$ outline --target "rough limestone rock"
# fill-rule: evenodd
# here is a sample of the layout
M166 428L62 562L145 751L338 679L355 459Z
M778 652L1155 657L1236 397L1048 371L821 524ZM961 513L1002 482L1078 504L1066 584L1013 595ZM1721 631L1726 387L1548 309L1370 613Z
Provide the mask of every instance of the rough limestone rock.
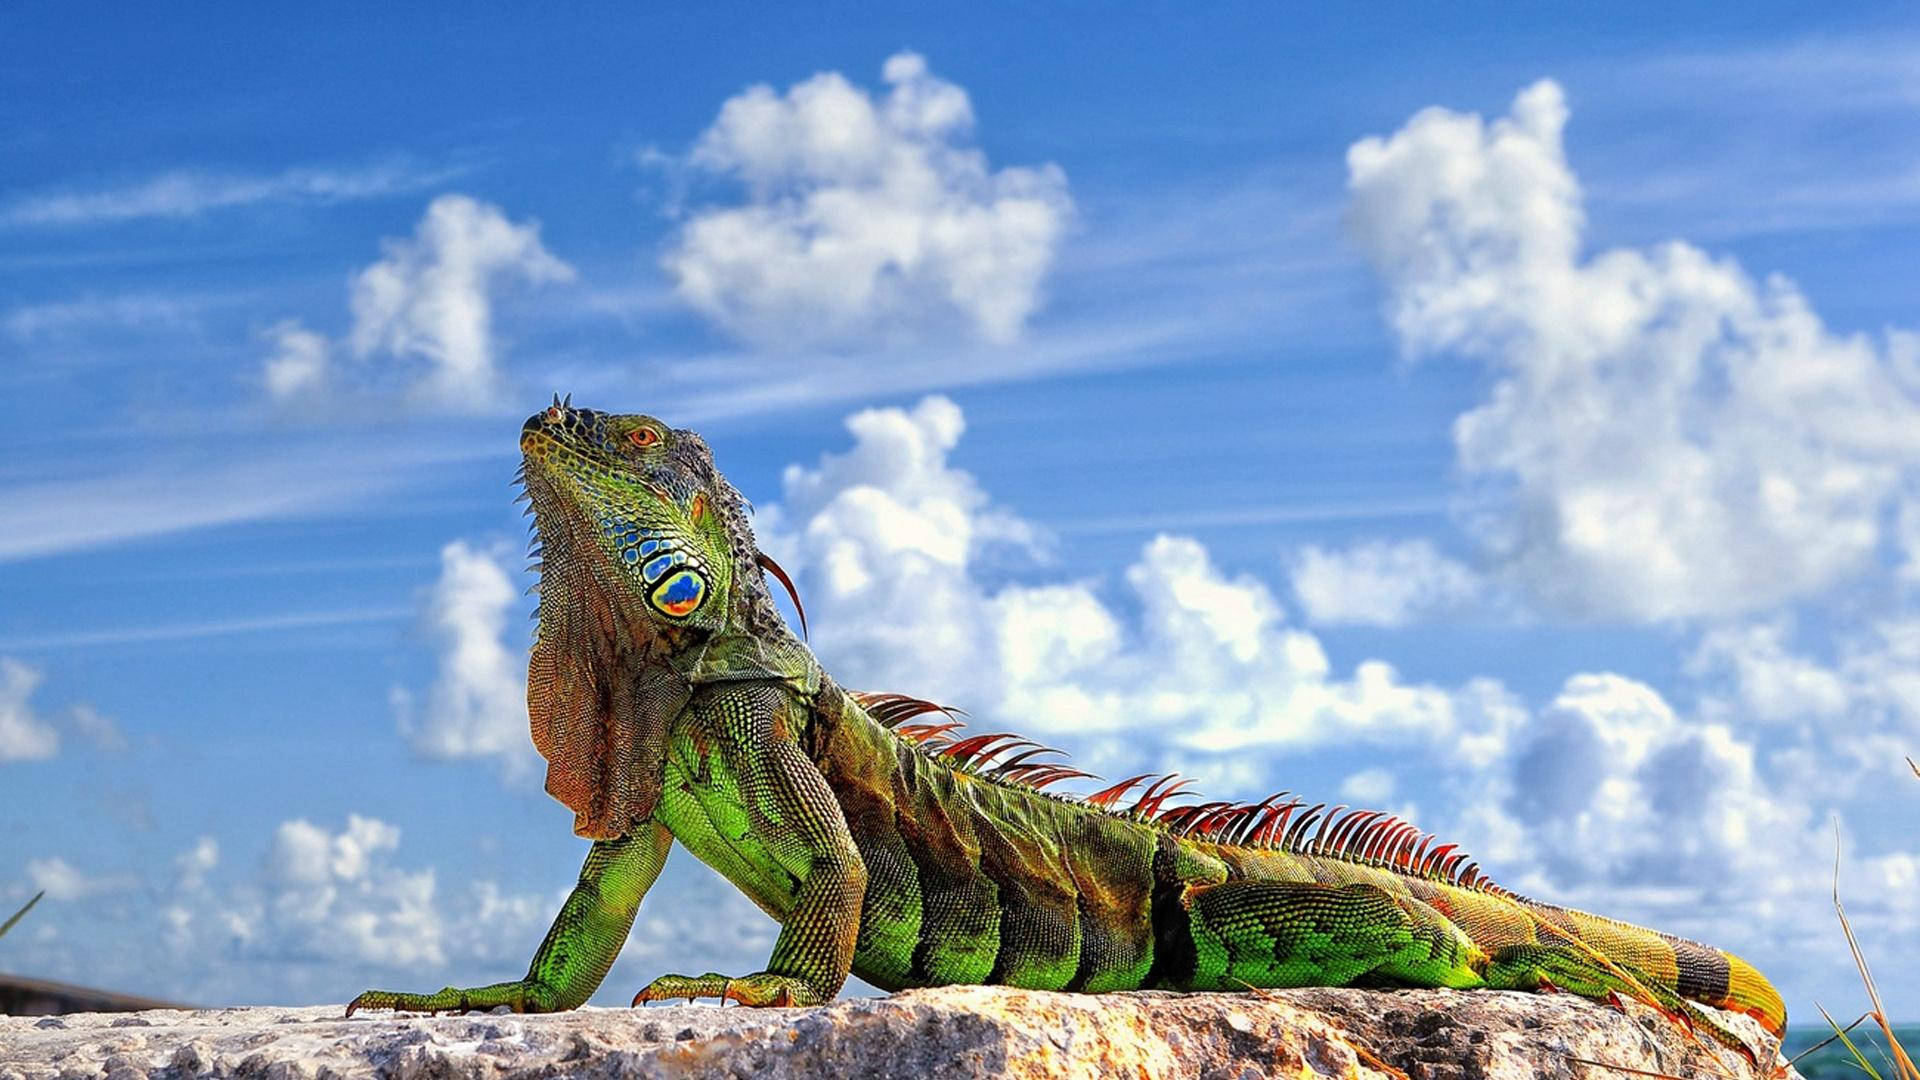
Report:
M0 1080L217 1076L274 1078L633 1077L1189 1077L1210 1080L1264 1077L1620 1077L1628 1074L1578 1063L1575 1058L1684 1077L1748 1077L1755 1074L1744 1058L1689 1036L1650 1010L1630 1004L1625 1014L1569 996L1484 992L1306 989L1256 995L1135 993L1094 996L956 986L805 1009L753 1009L695 1006L585 1010L548 1016L342 1017L338 1007L266 1008L0 1018ZM1743 1017L1730 1021L1771 1054L1757 1026Z

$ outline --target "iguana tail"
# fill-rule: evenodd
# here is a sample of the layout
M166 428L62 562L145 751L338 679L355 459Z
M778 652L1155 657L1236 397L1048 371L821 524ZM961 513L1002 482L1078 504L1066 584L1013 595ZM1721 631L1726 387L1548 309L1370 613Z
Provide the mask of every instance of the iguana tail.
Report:
M1656 978L1684 998L1751 1016L1776 1038L1784 1029L1786 1017L1783 1000L1770 982L1752 966L1732 953L1678 936L1652 931L1624 922L1573 910L1556 908L1581 938L1610 957Z
M1708 1003L1751 1016L1776 1038L1784 1031L1786 1016L1784 1002L1776 989L1759 971L1736 955L1715 949L1715 953L1728 964L1728 987L1726 995L1719 1001Z
M1742 1045L1710 1018L1686 1004L1692 1001L1751 1016L1776 1039L1785 1030L1785 1003L1769 981L1739 956L1698 942L1596 915L1512 896L1534 921L1536 946L1524 946L1498 954L1489 982L1528 990L1527 980L1537 979L1550 983L1569 978L1559 986L1593 997L1611 989L1659 1005L1691 1025L1706 1027L1719 1041Z

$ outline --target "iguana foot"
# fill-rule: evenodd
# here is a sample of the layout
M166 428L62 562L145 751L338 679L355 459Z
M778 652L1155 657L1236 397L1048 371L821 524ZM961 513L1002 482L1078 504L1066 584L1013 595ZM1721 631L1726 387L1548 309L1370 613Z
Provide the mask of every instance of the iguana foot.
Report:
M823 995L799 979L767 972L733 978L714 973L698 977L667 975L659 977L635 995L632 1005L637 1008L647 1002L712 997L735 1001L742 1005L760 1007L781 1007L823 1004Z
M447 987L431 994L425 994L370 990L359 995L347 1005L345 1015L350 1017L360 1009L388 1009L396 1011L425 1013L485 1011L504 1005L516 1013L554 1011L542 987L525 982L466 989Z

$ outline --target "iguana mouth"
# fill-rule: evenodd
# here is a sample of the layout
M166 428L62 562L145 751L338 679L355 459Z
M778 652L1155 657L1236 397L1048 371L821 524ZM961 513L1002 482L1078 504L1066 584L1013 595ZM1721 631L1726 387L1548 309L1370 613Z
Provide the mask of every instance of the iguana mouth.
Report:
M577 471L597 466L548 431L532 427L546 414L537 414L522 431L523 466L517 476L532 517L533 542L529 552L540 575L539 589L543 611L554 604L579 604L624 615L604 629L620 631L611 644L618 646L654 645L658 636L651 622L638 614L622 592L626 587L620 571L600 548L596 527L581 500L585 482Z

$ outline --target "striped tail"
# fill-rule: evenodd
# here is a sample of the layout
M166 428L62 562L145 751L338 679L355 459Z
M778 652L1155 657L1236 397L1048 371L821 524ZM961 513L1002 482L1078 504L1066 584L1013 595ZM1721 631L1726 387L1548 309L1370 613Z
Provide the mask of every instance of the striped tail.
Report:
M1777 1038L1784 1032L1786 1021L1785 1003L1776 989L1757 969L1733 954L1716 949L1712 951L1726 964L1725 992L1719 1000L1697 998L1709 1004L1747 1015L1755 1019L1771 1035ZM1680 993L1688 994L1684 987Z
M1522 901L1536 918L1570 933L1607 958L1663 985L1683 998L1752 1017L1773 1037L1779 1037L1787 1024L1784 1003L1776 989L1757 969L1732 953L1679 936L1654 931L1614 919L1547 904Z

